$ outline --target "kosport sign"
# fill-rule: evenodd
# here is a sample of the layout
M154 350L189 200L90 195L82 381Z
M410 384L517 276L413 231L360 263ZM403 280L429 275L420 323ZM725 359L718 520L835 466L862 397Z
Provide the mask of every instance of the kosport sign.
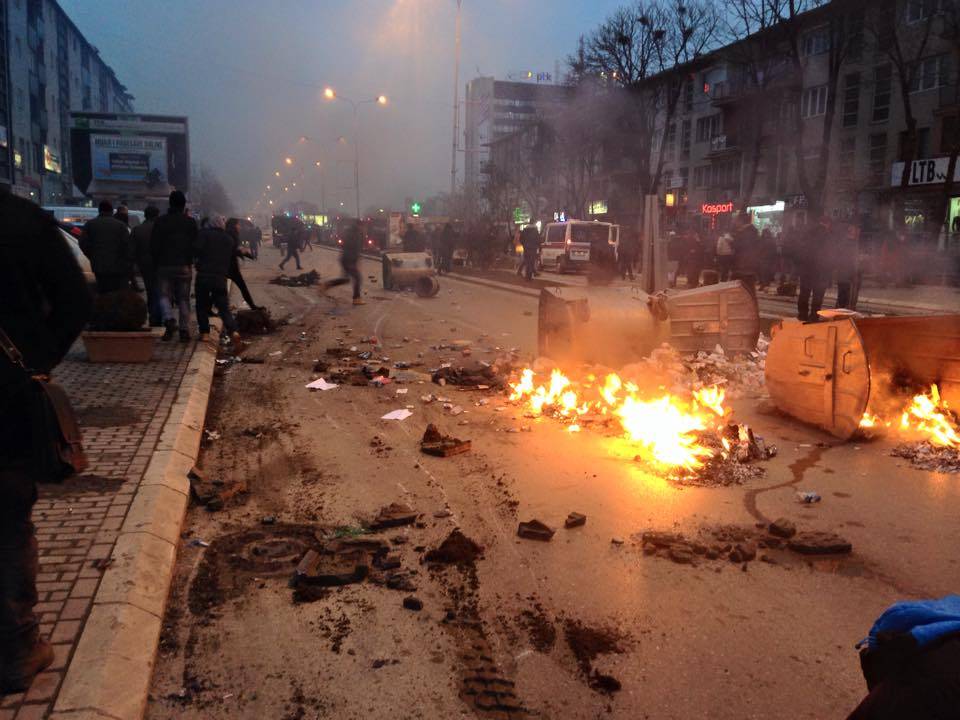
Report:
M705 215L716 215L732 213L734 205L732 201L724 203L703 203L701 206L701 213Z

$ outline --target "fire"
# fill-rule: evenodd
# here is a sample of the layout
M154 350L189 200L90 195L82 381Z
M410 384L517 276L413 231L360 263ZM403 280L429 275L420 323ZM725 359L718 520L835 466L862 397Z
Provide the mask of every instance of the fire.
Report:
M860 428L867 429L886 428L907 436L918 436L936 446L960 449L960 436L954 414L940 394L938 386L934 384L928 393L915 395L907 408L903 410L898 421L883 418L869 412L865 413L860 423Z
M575 433L581 430L580 419L591 414L615 418L628 441L636 444L639 457L659 467L669 469L698 470L716 452L700 442L699 433L719 428L728 412L724 405L725 394L722 388L715 386L694 391L689 401L662 390L652 393L643 393L635 383L624 380L615 374L609 374L599 384L596 377L588 376L583 384L574 383L558 369L553 370L547 383L538 385L532 369L524 369L517 383L511 384L510 401L524 403L528 413L534 416L548 415L571 420L568 432Z

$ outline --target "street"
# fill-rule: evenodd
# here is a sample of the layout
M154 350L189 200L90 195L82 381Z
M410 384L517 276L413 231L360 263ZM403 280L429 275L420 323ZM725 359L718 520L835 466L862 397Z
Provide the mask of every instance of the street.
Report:
M223 506L191 503L183 530L147 708L147 718L423 718L540 716L546 718L818 718L846 716L866 692L855 647L879 613L896 600L938 596L954 591L959 571L952 540L960 530L955 477L912 469L884 441L844 443L779 414L763 396L733 399L734 416L780 449L759 478L727 487L682 487L646 470L619 438L588 430L574 435L549 418L528 419L503 391L462 390L423 379L312 392L303 386L324 374L313 369L339 343L389 357L382 365L422 361L416 372L464 360L460 351L434 347L468 339L473 359L492 360L514 347L527 362L536 356L536 296L446 277L432 300L379 288L379 264L363 259L366 306L351 307L345 287L323 296L314 288L289 288L266 283L278 274L276 250L264 248L259 262L243 265L255 299L290 324L252 342L242 356L257 361L222 365L215 380L199 465L205 483L218 488ZM699 556L682 562L644 551L643 532L665 531L697 537L723 527L748 536L778 518L788 518L802 531L831 531L852 542L852 554L815 560L774 547L749 564ZM333 535L383 541L406 579L394 590L374 571L365 581L308 593L290 588L292 573L307 548ZM457 528L483 549L475 560L440 566L423 559ZM446 458L421 455L418 443L428 423L472 443L471 452ZM381 507L400 502L419 513L416 523L366 533ZM336 252L318 248L303 254L304 266L327 278L339 274ZM548 544L517 537L517 523L535 518L558 530ZM564 530L562 521L571 511L587 515L585 526ZM402 422L380 420L381 415L410 405L413 414ZM430 395L447 397L462 415L421 398ZM799 503L800 490L820 493L819 504ZM403 607L407 598L422 600L422 611Z

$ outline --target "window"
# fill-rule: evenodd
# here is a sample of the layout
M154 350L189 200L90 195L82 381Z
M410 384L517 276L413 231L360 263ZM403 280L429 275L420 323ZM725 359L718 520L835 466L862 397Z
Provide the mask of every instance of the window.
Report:
M689 79L684 83L683 90L683 107L686 112L692 112L693 106L693 79Z
M711 166L708 165L694 168L694 186L699 189L703 189L709 186Z
M840 179L847 180L852 179L853 175L856 144L856 136L852 136L841 139L840 144L838 162L838 175Z
M805 89L801 97L801 117L808 118L825 114L826 110L827 94L827 85L819 86Z
M722 132L722 115L718 113L707 117L697 119L696 134L697 142L706 142Z
M891 99L892 73L891 66L888 64L876 68L874 72L874 90L872 120L874 122L883 122L889 120Z
M911 68L912 75L910 79L910 92L914 93L934 89L945 84L945 80L947 65L947 55L938 55L921 60L917 65Z
M682 121L681 130L681 158L689 158L691 146L691 119L686 119Z
M858 121L860 86L860 73L852 73L845 76L842 115L842 127L855 127Z
M672 160L675 156L676 140L677 128L675 123L671 123L666 127L665 146L665 156L668 160Z
M801 46L802 54L807 56L821 54L828 51L830 46L828 30L825 26L811 31L803 35L801 42Z
M679 186L684 188L688 187L689 177L689 167L681 167L679 170L679 175L681 182Z
M874 185L882 185L884 178L886 167L887 133L877 133L869 135L869 157L870 179Z
M861 60L863 48L864 24L864 13L862 10L857 12L852 13L848 18L846 60L855 62Z
M941 10L941 0L908 0L907 4L906 13L908 23L915 23L926 19L940 12Z

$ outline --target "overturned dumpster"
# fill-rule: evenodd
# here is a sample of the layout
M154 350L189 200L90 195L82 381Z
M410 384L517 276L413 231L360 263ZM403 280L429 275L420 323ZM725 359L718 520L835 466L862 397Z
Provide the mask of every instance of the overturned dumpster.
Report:
M559 362L599 363L617 367L646 356L666 341L683 354L712 349L719 345L729 354L755 350L760 328L757 302L744 285L738 281L712 285L685 291L666 291L652 296L634 288L545 288L540 295L538 337L540 354Z
M772 400L782 411L800 420L817 426L842 439L848 439L857 431L868 408L899 388L938 386L942 398L953 407L960 406L960 315L862 318L854 315L824 322L806 323L786 319L774 328L766 362L766 384Z
M383 281L383 287L387 290L398 290L411 286L420 297L434 297L439 291L439 283L436 276L436 269L429 254L422 252L387 252L382 255Z

